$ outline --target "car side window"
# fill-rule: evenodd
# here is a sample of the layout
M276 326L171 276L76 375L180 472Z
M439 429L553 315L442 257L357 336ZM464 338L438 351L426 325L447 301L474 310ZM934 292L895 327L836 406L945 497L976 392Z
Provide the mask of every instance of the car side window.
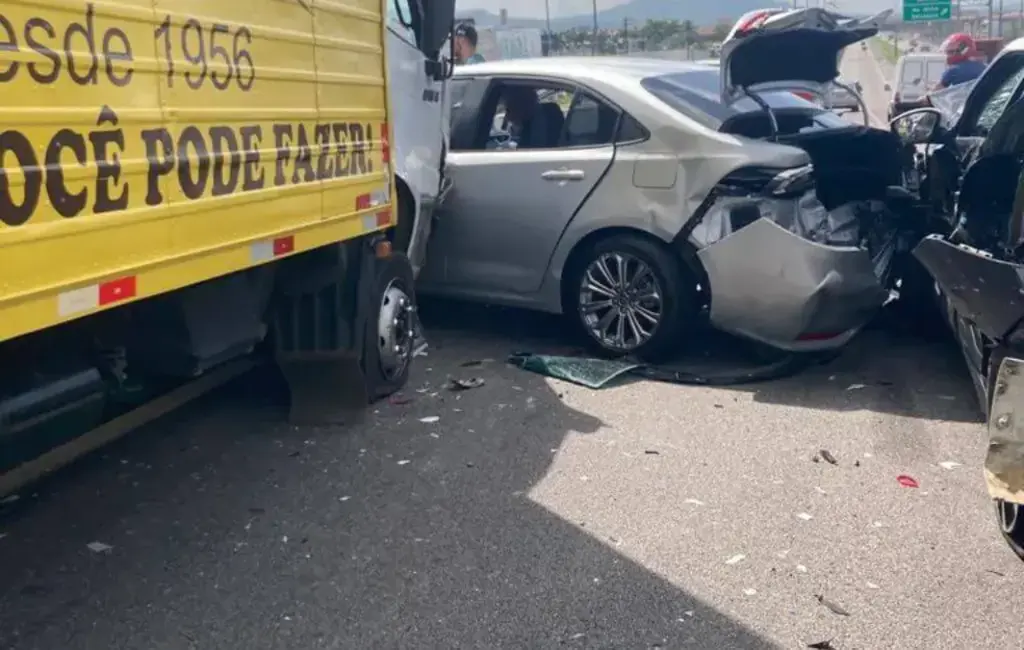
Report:
M619 114L617 110L583 92L578 92L573 99L567 114L565 127L560 146L569 147L599 146L609 144L613 142Z
M630 115L626 113L622 113L619 123L617 135L615 141L619 143L635 142L645 140L651 136L646 128Z
M415 47L417 43L415 33L411 26L411 21L413 14L410 5L410 0L387 0L387 27Z
M475 148L491 150L548 149L559 147L567 117L567 112L573 100L573 91L552 82L508 80L497 83L489 103L493 110L482 109L480 116L483 121L484 135L483 145Z
M1015 97L1024 77L1024 55L1017 53L1009 53L994 61L985 72L973 85L962 109L962 114L958 118L957 132L958 136L984 137L992 128Z
M1024 66L1023 66L1008 77L987 100L981 109L974 130L974 135L983 136L988 134L1008 106L1017 88L1024 79Z

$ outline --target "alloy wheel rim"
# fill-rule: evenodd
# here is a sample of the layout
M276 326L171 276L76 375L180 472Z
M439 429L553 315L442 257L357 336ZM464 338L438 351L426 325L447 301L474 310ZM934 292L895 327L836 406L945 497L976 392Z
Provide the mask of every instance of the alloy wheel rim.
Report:
M405 372L413 355L413 347L415 336L415 305L396 280L393 280L382 295L378 317L377 339L381 372L387 380L392 380Z
M641 346L652 338L660 325L664 314L663 293L658 279L650 265L631 254L619 252L603 253L592 261L584 271L580 288L579 303L580 316L590 336L606 348L619 352L628 352Z
M1001 500L996 502L997 515L1002 532L1006 534L1012 534L1016 531L1020 506L1014 503Z

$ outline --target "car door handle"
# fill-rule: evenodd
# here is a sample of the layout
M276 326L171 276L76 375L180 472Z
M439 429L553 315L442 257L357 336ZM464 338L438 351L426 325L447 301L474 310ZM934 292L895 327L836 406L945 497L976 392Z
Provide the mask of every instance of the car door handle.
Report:
M568 181L580 181L584 179L585 175L583 170L573 169L559 169L557 170L549 170L542 173L542 179L549 181L557 181L561 182Z

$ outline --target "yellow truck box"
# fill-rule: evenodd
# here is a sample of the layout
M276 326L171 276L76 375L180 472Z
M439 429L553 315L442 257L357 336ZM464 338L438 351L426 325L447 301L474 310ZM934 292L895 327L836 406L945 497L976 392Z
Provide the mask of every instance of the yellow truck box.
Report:
M100 311L388 227L392 222L383 0L0 0L0 342Z

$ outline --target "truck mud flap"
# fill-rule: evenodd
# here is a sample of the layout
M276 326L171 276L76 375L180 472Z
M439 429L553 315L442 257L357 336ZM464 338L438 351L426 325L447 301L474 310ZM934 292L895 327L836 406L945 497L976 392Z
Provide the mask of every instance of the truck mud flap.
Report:
M1024 281L1021 276L1024 266L995 259L978 250L951 243L936 234L922 240L913 251L913 255L928 271L958 313L975 324L980 331L992 339L1003 339L1024 317Z
M1024 360L1009 355L1001 362L996 379L988 427L990 439L985 464L985 476L989 494L993 498L1024 505Z
M275 360L288 385L290 396L289 422L296 425L323 426L355 423L363 418L371 401L362 364L365 328L369 315L367 307L373 279L374 259L365 243L356 241L340 244L348 249L336 268L328 267L325 276L306 275L301 286L280 297L276 306L274 324Z

